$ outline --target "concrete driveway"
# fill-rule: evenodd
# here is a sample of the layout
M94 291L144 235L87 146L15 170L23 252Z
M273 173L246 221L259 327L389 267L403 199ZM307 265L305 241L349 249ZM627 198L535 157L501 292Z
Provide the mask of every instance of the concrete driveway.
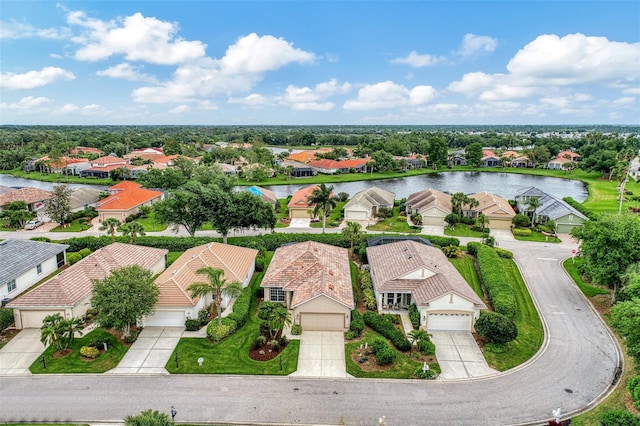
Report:
M430 225L424 225L423 224L421 233L426 235L443 236L445 235L444 230L444 226Z
M292 218L289 225L289 228L310 228L311 219L305 218Z
M500 229L491 229L490 234L491 235L497 240L495 241L503 242L507 241L508 242L516 241L511 231L512 230Z
M106 373L110 374L168 374L165 367L184 330L183 328L175 327L145 327L136 340L129 349L117 367Z
M470 332L456 332L440 331L438 332L431 332L433 342L436 346L436 355L442 371L439 378L444 380L457 379L464 379L482 377L499 373L488 366L475 340Z
M344 347L344 334L341 332L319 331L304 331L300 337L300 346L297 371L290 374L290 377L339 378L351 377L346 372L345 354Z
M33 329L23 329L8 342L0 351L0 375L30 375L29 366L34 363L46 348L40 341L41 334L39 329Z

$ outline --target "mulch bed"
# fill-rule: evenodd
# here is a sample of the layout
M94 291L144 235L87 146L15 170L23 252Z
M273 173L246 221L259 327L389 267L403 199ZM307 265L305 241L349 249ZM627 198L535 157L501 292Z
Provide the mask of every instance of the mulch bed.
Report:
M250 359L257 361L268 361L273 359L279 355L286 347L289 344L282 346L277 351L273 350L270 343L272 339L270 336L266 336L266 343L258 348L254 348L253 343L251 346L249 351L249 355ZM275 339L279 340L281 335L281 331L278 331Z

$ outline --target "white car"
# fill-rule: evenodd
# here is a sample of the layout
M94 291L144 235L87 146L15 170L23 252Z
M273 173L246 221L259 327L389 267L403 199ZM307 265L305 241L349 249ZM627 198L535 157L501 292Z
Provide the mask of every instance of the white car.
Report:
M28 222L27 223L24 228L26 230L32 230L37 228L42 225L43 225L43 222L39 220L35 219L37 220L32 220Z

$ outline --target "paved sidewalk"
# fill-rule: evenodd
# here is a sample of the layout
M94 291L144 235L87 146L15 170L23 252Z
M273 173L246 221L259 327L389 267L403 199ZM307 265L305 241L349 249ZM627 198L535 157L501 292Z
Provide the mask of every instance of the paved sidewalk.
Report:
M169 359L183 332L184 328L174 327L145 327L120 362L117 367L107 372L107 374L169 374L164 368Z
M29 368L45 350L45 346L40 342L41 333L40 329L23 329L8 342L0 351L0 375L31 375Z
M288 376L293 377L336 378L346 378L351 376L346 373L346 369L344 343L344 334L341 332L317 331L304 331L300 337L300 347L297 371Z
M454 332L440 331L438 332L431 332L433 342L436 346L436 356L441 368L441 373L438 379L464 379L482 377L499 373L488 366L484 357L475 340L470 332Z

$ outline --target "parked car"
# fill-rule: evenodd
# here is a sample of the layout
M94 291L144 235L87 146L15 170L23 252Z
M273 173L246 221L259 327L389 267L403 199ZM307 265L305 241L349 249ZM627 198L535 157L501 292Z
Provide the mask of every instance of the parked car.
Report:
M45 223L41 221L36 219L37 220L32 220L28 222L27 223L24 228L26 230L31 230L35 229L44 224Z

